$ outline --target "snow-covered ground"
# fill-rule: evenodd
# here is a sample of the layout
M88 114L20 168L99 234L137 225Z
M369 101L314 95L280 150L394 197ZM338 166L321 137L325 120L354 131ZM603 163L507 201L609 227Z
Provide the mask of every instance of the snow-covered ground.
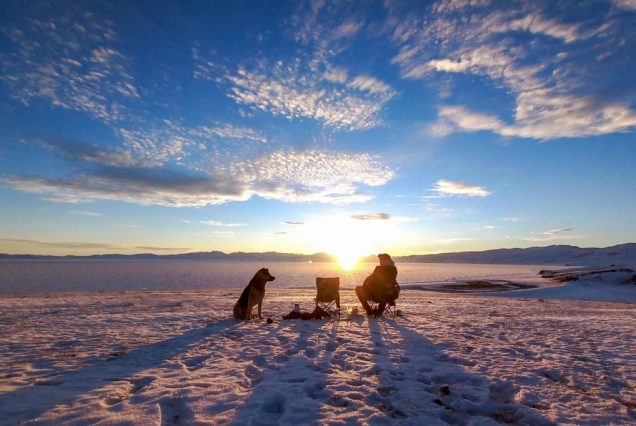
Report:
M543 277L551 277L557 284L546 286L542 285L535 289L515 291L507 293L500 293L501 296L516 297L530 297L548 299L603 301L608 301L632 303L636 303L636 275L632 269L626 268L570 268L552 271L543 271Z
M296 302L305 310L312 310L312 289L278 289L272 284L265 298L264 313L274 319L273 325L262 321L238 322L228 317L240 290L53 294L49 296L3 297L0 304L0 423L91 424L397 424L635 424L636 418L636 304L454 294L403 290L398 305L405 315L394 320L345 315L338 321L281 320ZM356 305L355 294L350 290L342 290L343 307Z

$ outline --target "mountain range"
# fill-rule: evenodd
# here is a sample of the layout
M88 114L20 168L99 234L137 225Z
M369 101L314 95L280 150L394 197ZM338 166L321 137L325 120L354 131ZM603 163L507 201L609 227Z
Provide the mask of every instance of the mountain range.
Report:
M542 247L497 249L478 251L400 256L393 257L396 262L433 263L511 264L549 264L591 266L606 265L636 265L636 243L626 243L604 248L584 248L568 245L554 245ZM226 261L264 261L317 262L336 261L336 257L327 253L303 254L268 252L259 253L253 252L242 252L226 253L219 251L195 252L179 254L161 255L146 253L129 255L119 254L112 254L81 256L53 256L20 254L16 255L6 254L0 254L0 260L193 260ZM375 256L369 256L362 259L364 261L376 262Z

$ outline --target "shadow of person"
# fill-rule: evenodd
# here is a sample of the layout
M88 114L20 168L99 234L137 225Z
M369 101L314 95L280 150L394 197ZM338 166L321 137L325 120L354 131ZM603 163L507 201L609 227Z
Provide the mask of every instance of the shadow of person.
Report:
M326 388L326 377L330 371L331 359L337 346L338 322L317 320L291 320L284 322L284 326L274 330L260 342L263 349L263 357L269 361L262 365L255 365L254 361L248 363L245 369L246 374L250 374L250 395L241 406L237 408L231 421L230 425L312 424L321 425L321 408L324 401L330 398L329 392ZM267 337L275 337L281 344L275 348L266 344Z
M444 353L443 349L419 333L397 321L369 318L368 325L373 344L378 378L377 393L370 401L387 417L400 420L400 424L435 424L441 422L451 424L466 424L472 422L488 424L495 422L520 424L549 425L553 423L531 408L514 402L514 386L509 382L488 380L486 376L469 372ZM369 419L370 424L383 423L381 416Z
M0 394L0 412L3 416L3 420L13 424L36 419L57 405L68 403L90 391L100 388L113 381L120 380L130 380L134 394L153 381L151 377L137 380L132 378L136 373L159 366L165 361L187 351L201 340L216 334L229 331L242 325L233 320L224 320L205 327L193 329L183 334L155 343L138 347L115 358L101 360L78 370L62 371L46 380L8 392Z

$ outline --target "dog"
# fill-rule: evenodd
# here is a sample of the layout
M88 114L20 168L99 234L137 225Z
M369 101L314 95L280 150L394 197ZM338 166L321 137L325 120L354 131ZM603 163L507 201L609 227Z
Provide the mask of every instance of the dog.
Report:
M258 318L262 320L261 311L262 305L265 293L265 286L267 282L275 280L275 277L270 274L268 268L261 268L254 276L244 290L234 306L233 311L234 318L237 319L248 320L252 318L252 311L254 306L258 305Z

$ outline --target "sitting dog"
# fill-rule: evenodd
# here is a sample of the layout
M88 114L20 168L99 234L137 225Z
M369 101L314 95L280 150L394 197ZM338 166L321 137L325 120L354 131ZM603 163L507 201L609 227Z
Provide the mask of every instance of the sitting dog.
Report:
M234 318L239 319L248 320L252 318L252 310L255 305L258 305L258 318L262 320L261 311L262 305L265 293L265 286L267 282L275 280L275 277L270 274L267 268L261 268L255 275L243 291L240 297L234 306L233 311Z

